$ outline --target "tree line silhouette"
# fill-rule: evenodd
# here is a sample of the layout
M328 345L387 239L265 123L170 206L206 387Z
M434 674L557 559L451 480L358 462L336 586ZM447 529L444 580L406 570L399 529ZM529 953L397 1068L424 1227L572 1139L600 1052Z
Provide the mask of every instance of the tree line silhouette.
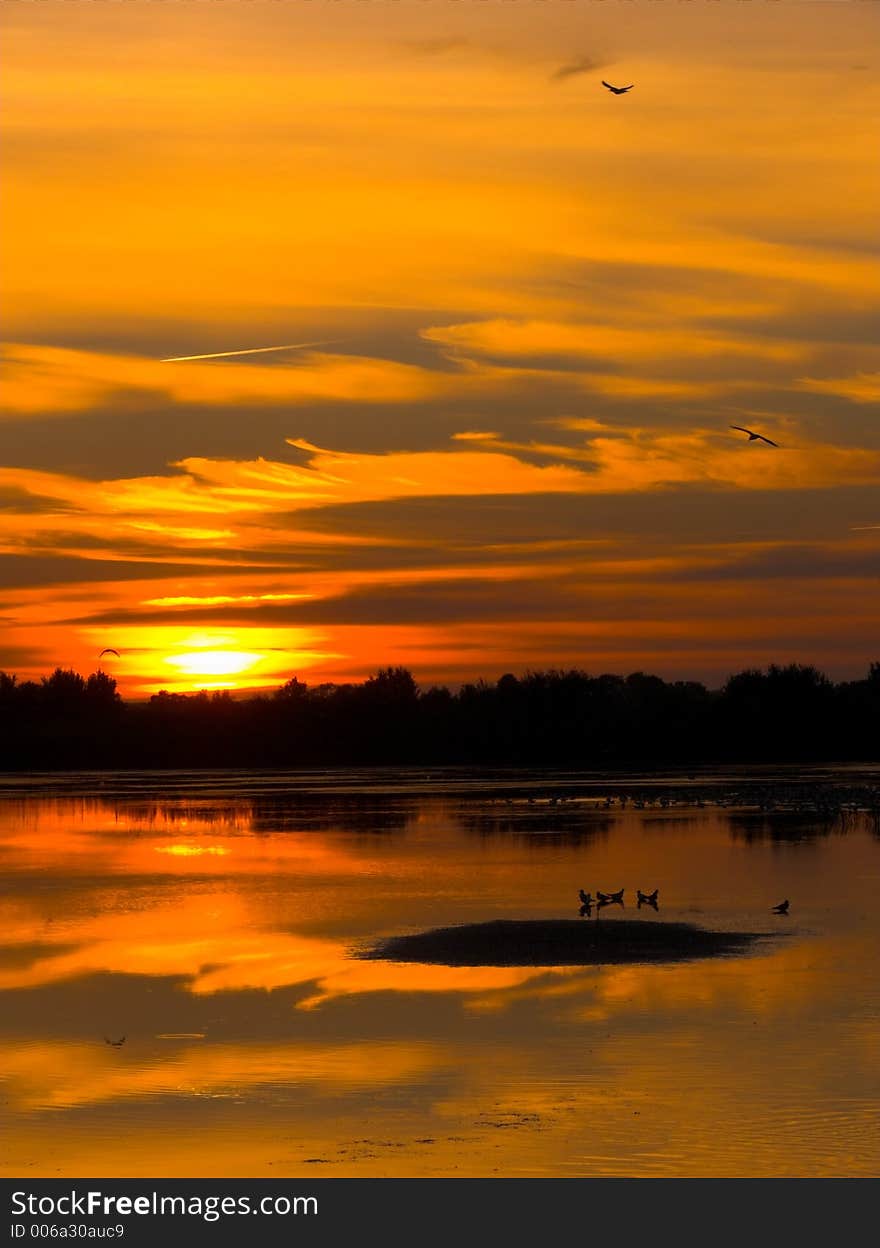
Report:
M59 668L38 683L0 672L0 770L95 768L303 767L345 765L453 765L621 767L693 762L880 761L880 663L873 663L864 680L834 683L813 666L790 665L740 671L716 691L693 681L669 681L644 673L591 676L580 670L546 670L466 684L456 691L436 686L421 690L407 668L389 666L362 683L309 685L294 677L270 693L233 698L228 692L158 693L145 702L122 701L114 678L100 670L87 677Z

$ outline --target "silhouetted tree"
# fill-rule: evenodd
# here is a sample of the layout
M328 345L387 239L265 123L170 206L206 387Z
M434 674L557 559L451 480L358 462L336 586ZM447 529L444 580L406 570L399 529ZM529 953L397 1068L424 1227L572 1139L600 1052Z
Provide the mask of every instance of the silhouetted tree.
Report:
M120 696L117 690L117 682L114 678L100 670L88 676L85 685L85 696L95 706L115 706L120 700Z
M814 667L790 665L740 671L714 693L698 682L670 682L646 673L590 675L578 670L529 671L520 676L507 672L493 684L481 680L463 685L458 692L436 686L422 692L408 669L388 666L360 684L309 686L294 676L273 693L235 698L227 691L182 694L162 691L145 702L122 702L114 679L101 670L85 678L61 667L37 684L0 672L0 764L4 769L94 767L293 767L359 764L489 764L511 766L627 767L673 762L880 759L880 663L874 663L864 679L834 684Z
M724 687L718 707L726 753L731 757L790 759L815 759L827 754L827 718L833 710L833 685L816 667L793 664L785 667L772 665L765 671L748 670L731 677Z

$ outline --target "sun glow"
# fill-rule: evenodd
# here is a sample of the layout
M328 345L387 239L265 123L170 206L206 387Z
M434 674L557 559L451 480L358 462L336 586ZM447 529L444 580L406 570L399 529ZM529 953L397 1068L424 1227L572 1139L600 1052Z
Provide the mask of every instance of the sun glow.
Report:
M224 650L208 650L167 657L165 663L191 675L221 676L239 674L254 667L264 656L258 653L254 653Z
M229 853L229 849L222 846L199 846L180 844L153 846L155 852L172 855L178 857L200 856L207 855L225 856Z

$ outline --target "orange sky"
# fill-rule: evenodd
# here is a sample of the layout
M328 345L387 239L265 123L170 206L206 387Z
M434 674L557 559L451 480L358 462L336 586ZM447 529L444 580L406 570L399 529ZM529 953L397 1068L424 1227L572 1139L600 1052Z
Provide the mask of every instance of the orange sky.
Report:
M554 664L716 679L749 662L814 661L837 676L859 674L877 654L880 509L877 217L877 8L868 4L495 3L278 3L76 5L4 4L4 391L0 432L0 667L33 677L61 664L91 671L103 646L120 649L112 669L129 695L165 688L261 687L296 673L308 680L360 678L385 662L406 663L424 683ZM324 343L298 351L170 363L165 358L299 342ZM729 424L758 427L782 446L749 445ZM603 90L601 78L637 84L622 98Z

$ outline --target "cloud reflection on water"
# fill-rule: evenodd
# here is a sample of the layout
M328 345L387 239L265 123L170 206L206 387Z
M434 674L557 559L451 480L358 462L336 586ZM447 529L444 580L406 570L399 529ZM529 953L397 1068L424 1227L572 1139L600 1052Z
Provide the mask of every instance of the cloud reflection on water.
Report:
M827 1173L865 1172L877 1159L868 1131L878 1072L869 1023L877 1008L877 984L868 972L879 943L871 902L876 842L854 823L845 836L819 838L806 856L798 843L736 840L730 811L582 812L585 828L601 823L602 836L537 835L535 810L524 805L522 837L505 806L499 820L481 799L388 799L398 830L381 834L380 801L361 822L330 796L316 827L316 799L278 803L275 833L270 801L256 807L240 796L222 799L43 799L0 803L0 845L9 881L2 903L4 942L0 988L9 1004L4 1079L16 1128L16 1158L57 1156L62 1169L120 1167L234 1173L229 1132L238 1131L259 1173L294 1172L313 1154L337 1173L445 1173L464 1172L585 1173L785 1173L789 1164ZM350 954L388 933L496 917L574 916L577 886L632 886L660 887L661 916L782 934L745 957L667 966L456 968L365 961ZM160 1147L163 1132L210 1120L217 1135L196 1165L195 1140ZM124 1161L101 1135L121 1120L136 1138ZM697 1123L682 1121L675 1089L701 1087ZM796 912L787 924L768 914L784 880ZM789 1153L754 1137L772 1120ZM791 1142L793 1114L805 1117L800 1142ZM103 1033L128 1037L119 1050L104 1045Z

